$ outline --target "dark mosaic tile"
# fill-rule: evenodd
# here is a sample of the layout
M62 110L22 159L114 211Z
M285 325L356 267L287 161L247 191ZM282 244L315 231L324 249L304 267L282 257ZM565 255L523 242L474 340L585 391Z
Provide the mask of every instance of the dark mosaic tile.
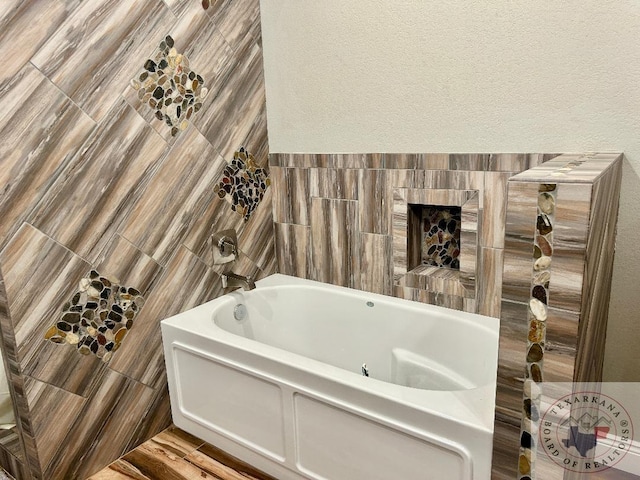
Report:
M423 232L422 253L422 264L444 267L455 269L459 269L460 240L461 222L461 207L423 206L422 211Z
M159 45L154 57L146 60L143 69L131 82L132 87L138 92L138 98L152 109L159 120L164 121L171 130L172 137L188 127L189 121L202 107L202 103L208 92L204 79L190 68L188 58L176 51L172 37L167 36Z
M216 192L220 198L226 198L231 204L232 210L243 216L246 222L262 200L270 182L267 171L263 168L258 167L252 154L251 154L242 147L234 153L233 160L225 167L222 178L215 187Z
M45 339L60 344L66 343L76 346L80 354L87 355L92 354L106 362L111 358L113 352L117 351L128 331L132 328L135 318L144 304L144 299L137 289L120 285L118 281L103 276L93 269L86 277L80 280L78 290L69 301L64 303L60 317L49 329L45 335Z

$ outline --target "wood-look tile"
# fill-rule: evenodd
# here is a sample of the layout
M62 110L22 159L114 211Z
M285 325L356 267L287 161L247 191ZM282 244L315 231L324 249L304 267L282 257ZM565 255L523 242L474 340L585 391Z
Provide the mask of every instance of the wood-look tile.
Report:
M289 168L271 167L270 172L272 185L270 187L273 191L273 209L274 221L280 223L290 223L309 226L309 194L310 190L309 169L295 169Z
M244 480L248 478L256 480L276 480L275 478L260 471L248 464L232 456L212 445L206 443L197 449L197 451L190 454L185 459L193 464L198 466L203 470L209 473L216 475L225 480Z
M449 170L475 171L486 171L489 162L490 154L451 154L449 157Z
M518 463L518 447L520 440L520 425L516 426L507 424L502 422L496 422L494 433L494 446L492 456L492 467L491 480L514 480L518 475L517 471Z
M416 168L422 170L444 170L448 169L449 165L449 154L420 154L417 160Z
M549 288L549 306L576 312L580 311L583 281L583 275L588 236L592 185L588 184L563 184L557 186L555 217L553 224L553 255L550 269L551 277Z
M214 298L223 292L219 275L213 271L195 255L184 247L180 247L175 255L168 264L163 274L146 299L146 304L141 310L127 337L110 361L109 368L115 371L155 388L159 387L165 371L161 342L160 321L170 316L198 305Z
M137 76L142 71L145 60L155 54L157 45L169 34L174 40L174 48L188 60L189 69L204 78L204 87L208 89L208 95L204 98L203 109L211 102L225 82L237 61L222 35L211 21L199 2L194 1L184 5L178 20L156 36L154 44L150 46L148 51L138 58L138 67L123 84L123 95L129 104L168 142L173 143L176 138L171 136L171 129L163 120L159 120L155 115L155 110L139 99L137 91L131 86L129 81ZM192 119L200 114L195 112ZM181 132L177 137L185 135ZM189 130L195 128L190 125Z
M172 422L171 408L167 380L161 380L157 383L162 384L154 393L154 398L148 409L148 414L139 419L136 429L130 437L127 445L124 451L129 452L142 443L148 440L159 432L168 428ZM164 376L166 379L166 372Z
M317 168L309 169L309 196L338 199L358 200L358 178L359 174L358 170L352 169Z
M83 397L32 378L27 377L25 384L25 392L29 406L33 436L37 447L39 460L43 468L49 464L60 445L75 422L83 420L77 417L87 400Z
M512 173L504 172L486 172L484 176L484 190L483 209L482 228L481 232L480 243L483 247L496 248L503 248L504 244L507 201L507 182Z
M274 239L273 216L271 205L272 192L272 188L268 188L263 199L247 222L242 234L238 240L238 247L242 253L247 256L260 268L265 267L270 260L275 255L274 246Z
M198 217L217 197L213 190L212 186L219 181L227 163L216 152L206 139L195 128L182 133L163 160L161 165L146 186L140 198L133 207L120 228L119 233L162 265L166 265L169 258L179 245ZM228 215L237 215L229 207Z
M578 341L578 334L580 318L578 313L553 308L549 308L546 324L546 334L544 354L543 377L545 382L572 382L574 378L574 367Z
M568 183L595 183L599 178L612 163L622 158L622 154L618 153L604 153L602 154L565 154L559 155L534 168L518 174L516 177L518 181L528 181L542 183L553 183L557 182Z
M424 188L429 189L466 190L477 190L479 195L479 207L484 209L484 178L485 172L477 171L434 170L427 170L423 172L424 174Z
M359 288L365 291L388 295L392 295L393 291L393 270L392 237L387 235L381 235L364 233L360 233L360 277Z
M479 235L482 225L482 213L479 208L479 195L476 193L463 204L461 208L461 223L459 264L460 262L459 276L461 285L468 290L475 292L477 284L477 275L480 270L478 269Z
M391 213L393 206L393 195L388 176L388 170L359 170L358 196L359 220L359 231L365 233L374 233L384 235L390 235L392 231L392 217Z
M228 44L237 52L243 52L252 45L256 43L261 36L260 15L260 9L259 0L245 0L241 1L225 0L213 0L207 12L216 26L222 33Z
M360 275L359 266L360 261L359 242L356 227L358 223L358 205L355 201L313 198L311 204L311 278L318 281L354 288L359 288Z
M95 261L98 254L102 251L122 220L127 217L145 185L153 174L165 152L166 143L124 101L120 101L87 140L89 146L74 157L60 179L46 194L30 220L33 225L89 261Z
M149 256L145 254L134 245L120 235L115 235L110 244L102 254L100 259L97 264L96 270L102 274L119 279L125 285L134 287L145 296L156 278L162 272L162 267Z
M583 302L581 313L581 325L576 356L576 370L574 374L574 381L601 381L602 377L611 285L617 217L622 170L622 162L619 157L612 161L608 170L594 185L591 206L592 218L604 220L600 222L592 222L587 245L585 277L582 298L587 300Z
M0 187L2 191L0 206L0 248L5 245L9 238L19 227L44 194L56 180L57 176L81 146L94 127L94 122L65 96L38 71L28 63L0 95L0 106L5 113L0 119L0 157L4 166L0 171ZM33 8L34 4L27 2Z
M533 255L533 248L537 211L538 183L508 181L508 204L506 217L502 295L504 299L521 302L528 302L530 295Z
M6 56L3 60L3 67L0 73L0 95L3 93L6 83L24 67L32 56L81 2L77 0L54 0L42 3L34 2L19 2L15 0L4 0L0 6L0 42L4 45Z
M478 314L500 318L503 276L504 250L499 248L483 248L479 249L480 258L479 262L481 266L480 271L481 273L477 279L478 293L476 299L478 303Z
M258 46L254 46L247 54L242 56L229 74L217 94L208 96L207 100L211 97L211 102L204 101L202 109L192 118L192 122L226 160L230 161L234 153L244 142L256 119L262 115L263 108L266 102L264 84L262 57L262 51Z
M125 453L125 449L139 419L146 415L154 397L154 390L115 372L108 371L99 385L77 415L80 421L74 422L67 436L57 447L57 451L44 473L44 478L86 478Z
M18 358L22 372L42 381L76 394L85 396L95 382L100 380L101 373L104 369L103 363L96 357L79 355L75 348L66 344L59 345L45 340L44 335L60 314L62 303L70 298L77 291L78 281L90 271L91 265L30 225L24 224L0 255L0 259L7 288L7 294L12 317Z
M276 255L278 263L278 272L287 275L296 276L302 278L309 278L310 260L310 227L303 226L292 224L274 223L274 227Z
M144 63L147 57L175 20L174 16L164 3L158 1L132 0L128 2L110 1L103 2L83 2L60 26L31 59L32 63L90 116L97 121L106 117L115 100Z
M500 337L497 380L501 384L516 388L522 393L524 379L528 329L528 307L526 303L503 301L501 307ZM497 408L506 408L519 413L522 407L522 394L513 405L498 404ZM516 422L520 424L520 415Z
M425 172L420 170L400 169L392 169L386 170L387 174L387 182L394 188L422 189L425 185Z

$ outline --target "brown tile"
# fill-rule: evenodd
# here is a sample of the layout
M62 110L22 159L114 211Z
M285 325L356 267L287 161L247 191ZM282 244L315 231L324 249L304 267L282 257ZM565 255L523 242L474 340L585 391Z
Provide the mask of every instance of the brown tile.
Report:
M360 233L360 277L359 288L365 291L388 295L392 295L393 291L392 240L391 236L362 233Z
M75 422L83 420L77 417L86 402L85 398L32 378L27 377L25 383L25 392L28 402L32 428L32 434L36 442L40 464L44 467L49 464L60 445Z
M359 239L356 228L358 224L358 205L354 201L313 198L311 204L311 278L318 281L359 289L360 271Z
M139 419L146 415L153 399L154 390L115 372L109 371L83 408L77 412L78 418L92 420L75 422L65 439L59 445L56 453L45 471L44 478L86 478L125 453L125 449Z
M358 170L352 169L317 168L309 169L309 197L318 197L338 199L358 200Z
M217 198L212 187L220 178L227 163L215 151L204 137L196 129L190 129L181 135L163 160L157 171L146 186L142 195L133 207L120 228L119 233L128 240L164 266L197 220L199 214ZM227 215L237 215L228 208Z
M477 282L478 288L478 294L476 299L478 303L478 314L499 318L501 306L504 253L503 249L481 248L479 251L481 257L480 262L481 267Z
M232 480L244 480L247 478L258 480L275 480L274 478L260 471L248 464L232 456L212 445L205 443L195 452L189 455L186 459L206 472L220 477L220 478Z
M591 194L592 186L588 184L558 184L555 209L555 218L553 224L553 255L550 269L551 277L549 289L549 306L576 312L580 310L583 280L583 275L589 226Z
M164 380L164 363L161 344L160 321L164 319L214 298L222 293L220 277L196 256L184 247L180 247L147 297L145 305L138 315L134 326L128 334L120 349L115 353L109 365L110 369L155 388L160 386L160 382Z
M482 227L480 241L481 246L491 248L504 248L506 214L507 206L507 183L511 173L499 172L486 172L484 176L484 193L483 208Z
M84 2L68 16L30 60L35 66L90 116L97 121L104 119L124 87L138 71L146 56L152 51L157 38L161 38L175 18L163 2L149 2L142 0L134 0L124 3L112 0L104 2Z
M489 162L490 154L449 154L449 169L452 170L475 171L486 171Z
M261 36L260 19L260 11L259 0L245 0L240 2L231 0L214 0L206 11L216 26L222 33L228 44L238 53L245 51L258 41Z
M266 193L263 199L248 221L243 231L238 240L238 247L242 253L248 257L260 268L264 268L275 255L274 244L274 234L273 217L271 205L272 189L268 188Z
M56 180L57 176L78 150L94 127L94 122L29 63L0 94L0 105L5 113L0 120L0 137L4 138L0 146L0 156L3 160L3 167L0 172L0 184L3 190L3 200L0 206L0 216L3 220L0 226L0 248L2 248L46 192ZM50 2L59 6L59 2ZM30 2L30 8L36 8Z
M25 66L36 51L47 41L49 37L80 4L80 0L55 0L41 4L33 2L18 2L14 0L5 0L0 7L0 41L5 47L6 56L3 62L3 67L0 73L0 94L1 96L8 82Z
M309 173L309 169L303 169L271 167L270 171L272 184L270 188L273 190L273 209L274 221L280 223L290 223L309 226L309 208L310 196Z
M391 234L392 228L391 223L392 193L387 170L360 170L359 175L358 197L359 219L359 230L364 233L375 233L385 235Z
M309 278L310 260L310 227L291 224L274 223L274 228L276 252L276 256L278 261L278 272L283 274L295 276L302 278Z
M79 152L69 164L67 169L44 197L39 207L30 218L34 226L90 261L95 261L98 254L102 251L121 221L128 215L148 180L155 170L165 152L166 143L122 100L87 140L89 147Z

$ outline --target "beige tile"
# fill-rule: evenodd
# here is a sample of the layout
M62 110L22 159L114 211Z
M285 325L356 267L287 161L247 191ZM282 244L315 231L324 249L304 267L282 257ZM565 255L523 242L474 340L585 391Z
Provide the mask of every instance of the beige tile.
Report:
M260 9L259 0L245 0L241 1L225 0L214 0L207 11L213 22L222 33L228 44L237 52L242 52L258 41L261 36L260 19Z
M318 168L309 169L309 196L338 199L358 200L358 178L359 174L358 170L352 169Z
M482 248L479 251L481 257L480 262L481 267L477 282L478 288L478 294L476 299L478 303L478 314L500 318L502 291L504 253L504 249Z

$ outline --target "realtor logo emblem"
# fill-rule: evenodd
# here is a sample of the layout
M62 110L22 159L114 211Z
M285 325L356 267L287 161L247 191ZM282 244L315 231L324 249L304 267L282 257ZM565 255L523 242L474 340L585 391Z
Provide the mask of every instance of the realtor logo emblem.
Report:
M609 396L596 392L576 392L564 396L552 402L541 419L539 427L540 446L554 463L570 471L585 473L602 471L618 463L628 451L633 439L633 426L629 414L619 402Z

